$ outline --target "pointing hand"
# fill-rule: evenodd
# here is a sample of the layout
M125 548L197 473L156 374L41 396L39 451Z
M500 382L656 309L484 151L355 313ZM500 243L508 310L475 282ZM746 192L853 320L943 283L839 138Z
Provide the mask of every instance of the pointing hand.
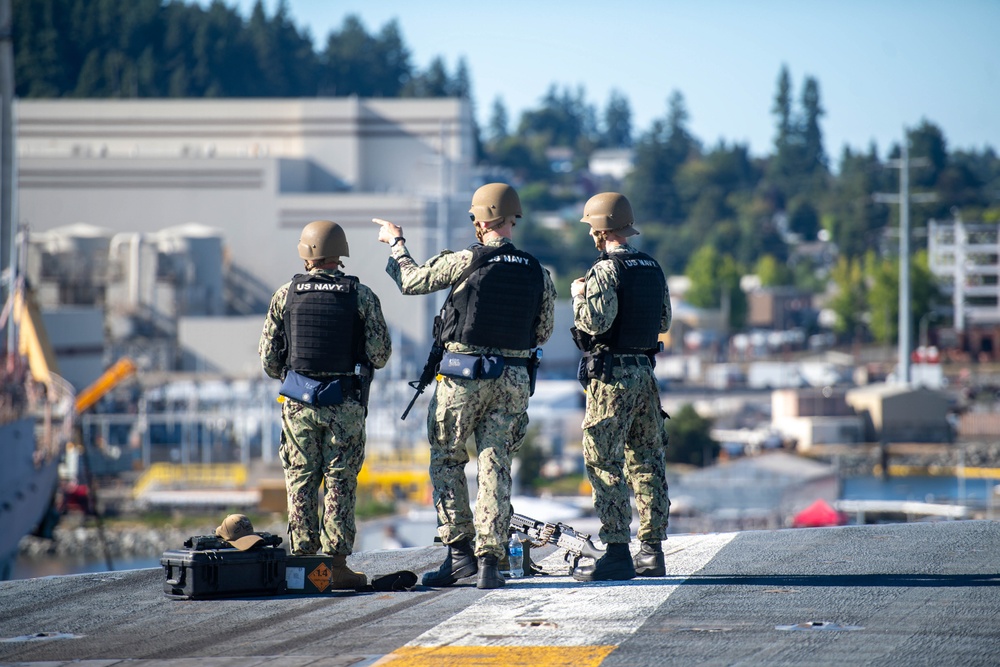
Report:
M377 224L381 225L378 237L378 241L391 245L396 237L403 237L402 228L389 221L377 218L373 218L372 221Z

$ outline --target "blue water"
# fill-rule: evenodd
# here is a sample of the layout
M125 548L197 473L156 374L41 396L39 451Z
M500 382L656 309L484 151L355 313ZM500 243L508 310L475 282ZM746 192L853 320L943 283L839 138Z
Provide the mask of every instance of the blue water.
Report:
M983 505L990 496L996 481L980 479L964 479L964 492L959 478L934 476L920 477L900 477L883 480L877 476L847 478L843 480L841 498L851 500L892 500L955 504L971 503L977 505Z

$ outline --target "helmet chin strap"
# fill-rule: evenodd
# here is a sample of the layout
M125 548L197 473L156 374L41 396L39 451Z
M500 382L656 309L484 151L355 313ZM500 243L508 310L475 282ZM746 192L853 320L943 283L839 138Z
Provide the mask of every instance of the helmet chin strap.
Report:
M474 221L477 240L481 243L485 242L483 240L486 233L490 232L501 226L506 222L506 218L500 218L490 222Z
M318 268L341 268L345 266L338 256L331 258L325 258L309 260L304 260L304 266L306 271Z

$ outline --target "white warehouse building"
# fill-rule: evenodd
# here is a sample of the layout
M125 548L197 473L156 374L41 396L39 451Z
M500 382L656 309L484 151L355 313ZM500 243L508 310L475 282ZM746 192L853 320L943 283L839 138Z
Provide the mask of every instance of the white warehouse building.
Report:
M28 226L31 242L28 269L46 307L81 301L107 309L111 331L130 329L119 323L144 313L163 318L200 318L195 330L204 331L206 317L244 313L250 344L231 348L234 356L254 355L262 318L259 311L275 288L303 269L295 251L301 226L314 219L331 219L345 226L351 250L345 269L373 288L380 297L401 358L420 364L430 344L431 321L441 298L401 296L384 271L389 249L378 243L374 216L402 224L412 253L421 262L442 247L466 247L474 238L466 213L474 186L475 139L470 104L459 99L329 99L177 100L23 100L16 105L19 222ZM227 361L217 349L211 352L220 372L247 361Z

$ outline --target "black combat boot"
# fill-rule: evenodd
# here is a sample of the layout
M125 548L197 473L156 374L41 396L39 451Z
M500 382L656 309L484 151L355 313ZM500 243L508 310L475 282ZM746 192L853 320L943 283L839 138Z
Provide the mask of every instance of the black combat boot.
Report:
M422 585L433 587L444 587L452 585L459 579L476 574L478 570L477 560L474 554L474 547L471 539L467 538L448 546L448 553L439 570L425 573L422 578Z
M495 589L505 586L505 578L500 574L498 557L494 555L484 555L479 558L477 588L482 589Z
M594 563L576 567L573 571L572 575L575 580L580 581L628 580L635 577L636 573L629 548L627 543L609 543L605 555L598 559Z
M662 543L659 541L648 542L642 541L640 550L633 559L634 568L638 576L653 577L661 577L665 576L665 566L664 555L662 549Z

